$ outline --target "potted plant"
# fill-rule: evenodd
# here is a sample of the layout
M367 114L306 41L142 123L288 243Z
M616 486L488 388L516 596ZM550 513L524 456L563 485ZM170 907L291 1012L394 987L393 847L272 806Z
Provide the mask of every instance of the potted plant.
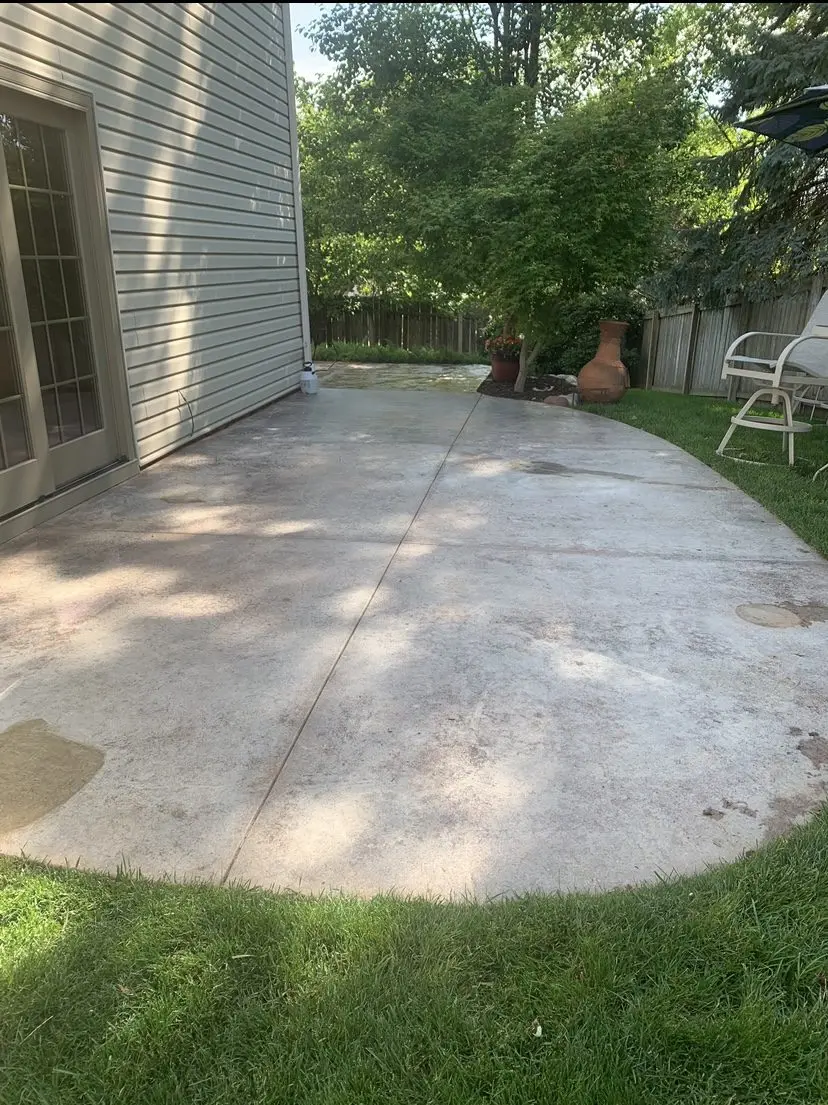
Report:
M522 341L520 337L501 333L487 338L485 348L491 358L492 379L497 383L514 384L519 372Z

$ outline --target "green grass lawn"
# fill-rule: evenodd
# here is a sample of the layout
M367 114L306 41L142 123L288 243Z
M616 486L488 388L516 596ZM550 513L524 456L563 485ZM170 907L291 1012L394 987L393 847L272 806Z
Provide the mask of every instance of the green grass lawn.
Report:
M0 1102L13 1104L292 1103L347 1105L366 1102L537 1105L824 1103L828 1097L828 815L824 812L805 828L732 865L692 878L602 895L539 896L482 904L306 898L240 889L162 885L127 877L112 878L11 860L0 860Z
M304 897L240 889L156 884L127 876L112 878L0 858L0 1103L12 1105L260 1105L444 1105L824 1105L828 1100L828 809L808 825L734 864L698 876L604 895L534 896L485 904ZM713 456L731 409L720 401L635 392L604 413L676 442L727 475L823 552L828 549L827 484L811 485L809 474L828 457L828 432L823 427L799 442L802 459L795 471L739 465ZM782 460L780 443L755 433L744 442L746 452Z
M700 459L756 499L823 555L828 556L828 471L811 481L817 469L828 462L828 429L824 423L814 422L813 431L796 437L796 467L788 468L779 434L738 429L730 443L736 455L747 459L770 461L767 465L748 464L717 456L715 451L729 423L730 416L741 406L721 399L670 394L652 391L632 390L616 405L588 405L583 409L633 425L674 443Z

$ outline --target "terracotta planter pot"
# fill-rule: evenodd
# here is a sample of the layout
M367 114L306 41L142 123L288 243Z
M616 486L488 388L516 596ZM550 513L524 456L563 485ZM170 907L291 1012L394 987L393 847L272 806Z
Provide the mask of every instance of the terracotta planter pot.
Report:
M491 361L492 378L495 382L509 384L514 384L519 371L519 358L504 358L492 354Z
M612 403L621 399L629 385L629 377L625 366L620 358L621 339L630 324L612 319L599 321L600 337L598 348L595 355L581 370L578 376L578 390L583 402Z

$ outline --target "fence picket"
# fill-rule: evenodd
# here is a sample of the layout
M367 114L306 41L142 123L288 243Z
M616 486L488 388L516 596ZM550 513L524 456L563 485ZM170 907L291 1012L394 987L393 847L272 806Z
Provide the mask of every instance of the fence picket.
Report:
M820 274L791 294L761 301L732 301L719 308L701 307L697 304L659 308L645 318L643 362L646 366L645 387L701 395L726 395L733 400L746 387L737 378L731 378L729 387L720 380L725 353L736 337L749 331L764 331L774 333L800 333L828 284L828 274ZM758 337L750 339L744 351L751 356L771 356L782 350L778 340Z

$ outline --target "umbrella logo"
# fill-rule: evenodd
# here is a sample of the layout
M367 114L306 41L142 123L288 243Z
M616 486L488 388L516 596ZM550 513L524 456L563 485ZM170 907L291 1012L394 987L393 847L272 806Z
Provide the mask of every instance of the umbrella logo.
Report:
M819 123L806 126L788 136L788 141L795 142L806 142L822 136L828 133L828 123Z

